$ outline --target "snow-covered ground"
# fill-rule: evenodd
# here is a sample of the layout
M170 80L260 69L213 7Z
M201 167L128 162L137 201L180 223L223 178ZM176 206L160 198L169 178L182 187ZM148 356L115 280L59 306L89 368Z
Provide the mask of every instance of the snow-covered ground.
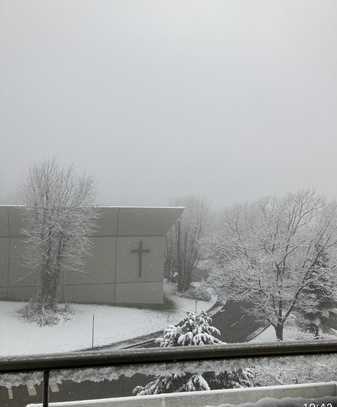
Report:
M0 356L7 356L71 351L91 347L92 325L92 319L95 314L95 337L94 342L95 346L116 342L151 333L163 329L169 325L179 322L185 315L186 311L195 311L195 300L175 296L174 286L165 284L166 296L175 303L175 308L171 310L153 310L113 306L72 304L73 313L71 320L63 321L55 326L40 327L34 323L30 323L20 318L17 312L25 304L21 302L0 302ZM209 302L197 301L197 312L208 309L213 305L215 299Z
M311 341L314 340L313 335L308 333L304 333L299 330L296 326L292 325L287 325L289 326L285 326L284 333L284 341L302 341L307 340ZM272 342L276 341L275 329L270 325L268 328L255 338L250 341L250 343ZM330 334L323 334L321 339L332 339L337 340L337 331L336 335Z

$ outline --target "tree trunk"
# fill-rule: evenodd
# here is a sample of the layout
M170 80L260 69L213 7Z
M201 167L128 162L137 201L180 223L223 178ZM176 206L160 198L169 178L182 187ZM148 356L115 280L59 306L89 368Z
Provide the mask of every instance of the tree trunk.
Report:
M192 268L190 264L188 262L185 266L184 271L183 286L183 290L185 291L189 289L191 285L192 275Z
M40 302L47 307L52 310L56 310L57 304L57 297L61 274L61 261L62 255L64 248L65 243L63 234L58 238L57 247L57 251L56 258L54 262L51 260L50 255L47 261L47 264L44 271L42 271L41 286L41 297Z
M283 341L283 333L284 327L282 323L279 324L275 326L274 327L276 335L276 338L279 340Z
M55 310L55 305L56 298L53 292L54 291L53 286L53 276L52 255L52 232L51 227L48 227L47 232L47 243L46 260L45 264L42 264L40 278L40 290L38 300L40 307L42 307ZM44 208L44 224L46 221L46 208ZM46 199L48 203L48 194Z
M44 269L41 273L40 284L40 291L38 301L40 305L48 309L55 310L57 302L57 292L59 281L59 273L56 271L48 269Z
M183 274L184 272L182 263L181 252L181 223L178 219L177 224L177 288L178 292L183 292L184 290Z

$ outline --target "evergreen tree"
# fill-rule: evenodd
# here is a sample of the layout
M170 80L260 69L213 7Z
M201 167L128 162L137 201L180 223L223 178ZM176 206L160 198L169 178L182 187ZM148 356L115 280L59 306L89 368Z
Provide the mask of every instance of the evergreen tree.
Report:
M336 279L332 277L336 274L332 271L329 265L329 258L326 252L321 246L317 246L316 250L317 252L316 259L313 265L309 282L303 290L301 294L301 299L297 308L296 319L298 325L302 330L312 332L315 338L318 339L321 333L329 330L328 325L330 314L330 310L336 308L337 304L335 293Z
M165 330L162 338L158 338L157 341L161 347L182 346L207 345L222 343L224 343L216 337L221 335L220 331L215 327L211 325L212 319L206 312L203 311L198 315L192 312L187 312L186 317L176 326L170 326Z
M224 371L219 374L212 372L206 372L202 374L194 374L186 372L172 373L164 374L152 380L144 386L137 386L133 392L137 395L146 395L184 391L194 391L207 390L219 388L247 387L252 386L253 372L249 369L239 369L234 372ZM185 318L176 326L169 326L164 332L163 337L156 339L161 347L188 346L199 346L225 343L216 337L221 335L220 331L215 327L211 325L213 319L204 312L198 315L194 313L187 313Z

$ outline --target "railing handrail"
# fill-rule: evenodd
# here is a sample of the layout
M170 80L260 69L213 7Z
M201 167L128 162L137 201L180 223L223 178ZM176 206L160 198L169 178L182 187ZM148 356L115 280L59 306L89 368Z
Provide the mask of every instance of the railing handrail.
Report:
M286 356L331 353L337 353L337 341L325 340L311 342L287 342L252 344L233 344L198 346L167 348L153 348L143 349L121 350L99 352L95 351L87 351L64 353L0 358L0 374L7 373L13 373L37 371L46 371L64 369L86 368L141 364L161 363L221 359Z

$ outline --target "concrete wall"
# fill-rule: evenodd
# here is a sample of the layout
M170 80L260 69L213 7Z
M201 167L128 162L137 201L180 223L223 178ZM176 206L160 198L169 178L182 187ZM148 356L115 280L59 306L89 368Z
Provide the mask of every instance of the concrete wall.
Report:
M97 229L91 238L93 243L92 255L88 257L85 267L81 273L65 273L62 277L62 282L59 293L60 299L70 302L124 304L152 304L163 303L163 271L165 236L167 232L182 212L182 208L166 208L100 207L96 209L98 213ZM0 206L0 299L13 300L28 300L37 293L39 282L39 277L37 273L32 273L24 267L22 257L24 245L24 239L22 235L24 207ZM142 256L142 276L139 276L138 256L132 250L137 249L140 241L145 249L151 250Z
M295 385L287 385L263 387L240 389L217 390L192 392L172 393L149 396L127 397L85 401L62 402L50 403L50 407L156 407L198 407L213 406L226 407L238 405L245 403L254 403L259 401L265 399L262 403L258 403L256 407L263 407L275 405L272 400L276 400L285 399L284 407L292 405L301 406L305 406L304 400L309 406L311 401L329 398L336 399L336 382L328 383L315 383ZM26 407L42 407L42 404L31 404ZM316 403L317 406L327 405L327 399L324 403ZM288 398L294 399L292 402Z

